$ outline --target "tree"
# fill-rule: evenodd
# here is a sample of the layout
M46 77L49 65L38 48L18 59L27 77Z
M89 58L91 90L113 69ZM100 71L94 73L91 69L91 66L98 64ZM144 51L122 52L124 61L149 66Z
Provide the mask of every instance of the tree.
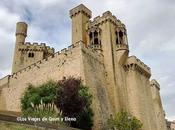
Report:
M108 118L108 128L110 129L125 130L140 130L142 128L142 124L136 117L132 116L128 113L124 111L122 111L118 113L117 114L113 119L111 116L109 120Z
M61 109L63 116L72 117L74 117L78 120L75 122L70 122L70 125L73 127L79 128L87 130L90 130L93 125L93 113L91 108L90 107L90 106L92 102L92 96L89 91L87 87L83 85L81 79L76 79L72 77L67 78L69 79L64 78L64 79L59 81L58 83L58 87L57 96L55 103L57 107L57 108Z

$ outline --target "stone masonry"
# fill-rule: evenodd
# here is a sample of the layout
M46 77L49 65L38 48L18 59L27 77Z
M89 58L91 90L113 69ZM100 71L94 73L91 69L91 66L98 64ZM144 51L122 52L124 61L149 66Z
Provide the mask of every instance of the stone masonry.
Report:
M94 125L93 130L101 130L105 128L107 119L112 115L114 115L122 109L123 109L140 119L143 124L143 130L166 130L166 127L164 113L159 92L160 86L156 80L150 80L151 72L150 68L137 58L134 56L129 56L129 47L127 37L127 31L125 25L109 11L102 14L102 16L98 16L91 20L92 12L82 4L70 10L70 15L72 22L72 43L69 47L56 52L44 43L40 43L42 44L25 42L25 39L27 35L27 24L23 22L18 22L16 29L16 38L12 72L12 74L0 79L0 110L13 111L20 112L20 99L25 90L30 82L35 85L41 84L50 79L59 80L68 76L81 77L85 85L87 85L93 95L93 100L92 107L95 114L94 117Z

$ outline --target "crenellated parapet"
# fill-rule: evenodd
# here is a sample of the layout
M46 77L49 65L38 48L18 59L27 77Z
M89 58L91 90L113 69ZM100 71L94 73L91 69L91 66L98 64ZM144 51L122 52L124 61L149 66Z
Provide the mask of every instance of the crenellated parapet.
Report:
M93 19L93 20L88 22L87 27L87 29L95 26L99 26L99 25L104 23L108 21L119 27L124 27L125 29L125 26L120 20L115 17L117 16L111 15L113 14L109 11L107 11L103 13L102 16L98 16Z
M92 12L86 7L82 4L80 4L80 5L72 9L71 9L69 13L70 13L70 16L71 18L75 16L80 13L82 13L86 15L87 17L91 18Z
M35 43L26 42L26 43L21 45L18 50L21 51L46 51L50 53L54 53L54 48L49 47L51 46L46 46L46 44L44 43L39 43L41 44L34 42Z
M160 90L160 86L158 82L154 79L153 78L150 82L150 84L153 88L153 86L157 88L159 90Z
M7 77L17 79L19 75L27 71L29 71L35 68L36 68L40 69L41 65L47 63L45 62L49 62L49 61L54 59L55 58L60 58L60 64L64 64L66 62L66 58L63 58L62 55L66 56L67 58L70 55L72 55L72 51L77 48L81 48L81 50L85 53L89 55L96 60L101 63L103 63L103 55L100 53L99 53L91 48L87 47L82 41L77 42L76 44L71 44L73 45L68 46L68 48L65 48L60 51L57 52L50 56L46 59L43 59L39 60L36 62L20 70L15 73L12 74ZM4 80L0 78L0 82L1 84L1 80L3 80L4 83ZM61 67L61 65L58 66Z
M124 66L125 71L136 71L145 76L148 78L150 78L151 74L151 71L149 67L140 60L134 56L130 56L127 60Z

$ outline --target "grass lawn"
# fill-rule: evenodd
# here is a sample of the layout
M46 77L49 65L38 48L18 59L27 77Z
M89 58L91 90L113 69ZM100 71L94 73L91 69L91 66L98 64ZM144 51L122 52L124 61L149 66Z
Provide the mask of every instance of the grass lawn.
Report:
M46 130L47 129L42 128L40 128L32 126L22 124L12 123L0 121L0 130ZM52 130L50 129L46 128L48 129L47 130Z

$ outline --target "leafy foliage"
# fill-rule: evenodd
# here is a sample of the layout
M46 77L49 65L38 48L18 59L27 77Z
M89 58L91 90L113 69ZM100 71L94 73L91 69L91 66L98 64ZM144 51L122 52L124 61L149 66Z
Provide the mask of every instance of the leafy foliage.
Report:
M74 117L78 115L83 109L85 107L91 104L91 101L92 95L88 92L88 88L83 86L80 79L76 79L72 77L67 78L69 79L64 79L58 82L59 89L57 95L56 106L62 110L64 116Z
M50 81L47 82L43 84L38 86L34 86L30 84L27 90L24 94L21 100L22 107L22 111L24 116L30 116L41 117L49 115L53 115L55 114L54 109L54 101L56 97L56 90L57 92L56 84L57 86L56 82L50 80Z
M51 81L49 81L45 83L38 86L34 86L30 84L28 88L25 92L21 100L21 104L22 110L24 116L41 117L65 117L76 118L76 121L64 122L73 127L79 128L87 130L90 130L93 125L93 114L92 110L90 106L92 102L92 96L89 91L87 87L83 85L81 79L76 79L72 77L67 78L69 79L64 79L57 82ZM55 107L53 106L57 106L57 111L55 111Z
M89 92L88 87L82 85L81 79L76 79L72 77L67 78L69 79L64 79L58 82L59 89L57 94L57 98L55 102L56 106L62 110L62 114L65 116L72 117L76 117L77 119L77 121L76 122L72 122L69 124L73 127L74 127L90 130L93 125L93 113L91 108L90 107L90 106L92 102L92 96Z
M85 108L77 117L77 121L75 125L78 127L76 128L80 128L86 130L90 130L93 125L93 112L91 108L89 107L85 107Z
M118 113L117 114L114 118L111 117L108 121L108 127L111 129L117 128L115 129L119 130L140 130L142 127L142 123L137 118L132 116L126 112L124 111L122 111Z

